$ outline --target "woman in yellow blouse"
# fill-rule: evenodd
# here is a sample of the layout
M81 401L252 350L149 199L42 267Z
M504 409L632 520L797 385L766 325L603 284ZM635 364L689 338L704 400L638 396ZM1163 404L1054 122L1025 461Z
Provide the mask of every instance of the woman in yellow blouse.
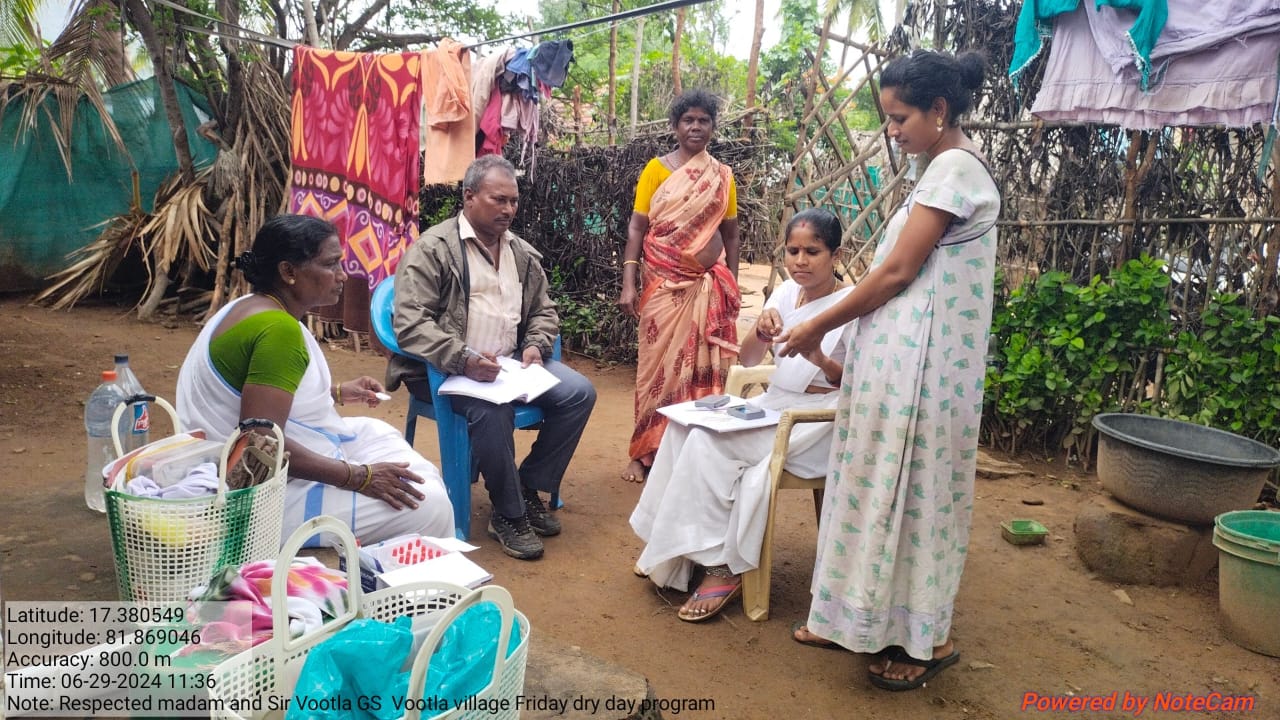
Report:
M633 482L643 481L667 423L657 408L722 392L727 373L737 354L736 321L741 301L736 278L739 253L736 190L731 170L706 152L715 128L720 102L703 90L691 90L675 100L668 114L678 145L674 151L650 161L639 178L623 261L623 284L618 304L627 314L638 318L638 361L635 406L636 424L629 450L630 461L622 477ZM643 266L642 284L636 281Z

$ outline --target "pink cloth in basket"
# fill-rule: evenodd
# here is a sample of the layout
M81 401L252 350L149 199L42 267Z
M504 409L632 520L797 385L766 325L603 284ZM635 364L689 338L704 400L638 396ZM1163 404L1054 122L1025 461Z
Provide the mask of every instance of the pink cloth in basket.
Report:
M235 653L271 639L273 633L271 588L275 564L274 559L247 563L239 567L225 566L207 586L193 589L189 596L196 606L196 614L202 624L199 643L185 646L177 654L184 655L204 650ZM286 598L290 636L296 637L313 630L346 612L348 606L347 577L310 558L297 558L290 564L286 584Z

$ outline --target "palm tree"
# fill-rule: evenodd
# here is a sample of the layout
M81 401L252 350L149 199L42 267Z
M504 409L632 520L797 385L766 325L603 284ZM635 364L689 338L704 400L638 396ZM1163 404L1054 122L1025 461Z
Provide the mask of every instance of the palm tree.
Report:
M0 5L0 44L11 46L27 46L36 42L35 17L39 4L38 0L1 0Z
M848 12L848 28L853 29L865 29L872 42L883 38L888 28L881 10L880 0L827 0L823 12L824 17L844 12ZM905 0L894 0L895 10L899 23L901 18L901 13L905 5Z

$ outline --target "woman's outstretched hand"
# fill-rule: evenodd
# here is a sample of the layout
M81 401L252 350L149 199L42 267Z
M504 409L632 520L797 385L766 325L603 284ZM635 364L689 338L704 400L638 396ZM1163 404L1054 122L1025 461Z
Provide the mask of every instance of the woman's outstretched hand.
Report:
M426 498L413 484L421 484L425 481L419 476L408 469L409 462L381 462L368 465L372 473L372 478L367 486L361 491L364 495L382 500L397 510L418 507L418 502ZM363 485L364 478L358 478Z
M808 355L819 349L823 334L809 321L805 321L785 331L775 339L775 343L784 343L783 347L778 351L781 356L788 357L799 355Z
M371 408L379 405L381 401L378 394L385 394L385 389L379 381L369 376L364 376L342 383L339 387L342 403L365 403Z

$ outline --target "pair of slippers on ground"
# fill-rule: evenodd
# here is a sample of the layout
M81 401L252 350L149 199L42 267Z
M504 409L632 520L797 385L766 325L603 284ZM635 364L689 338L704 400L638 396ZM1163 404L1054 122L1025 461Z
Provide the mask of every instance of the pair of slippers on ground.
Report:
M902 646L890 646L876 655L883 664L885 671L894 664L908 665L923 668L923 672L911 680L891 678L868 670L868 679L876 687L892 691L902 691L918 689L946 668L957 663L960 656L958 651L954 650L947 656L926 661L911 657ZM796 621L792 626L792 638L801 644L824 649L847 650L834 642L817 637L808 630L804 621ZM802 639L799 634L803 632L810 637Z

